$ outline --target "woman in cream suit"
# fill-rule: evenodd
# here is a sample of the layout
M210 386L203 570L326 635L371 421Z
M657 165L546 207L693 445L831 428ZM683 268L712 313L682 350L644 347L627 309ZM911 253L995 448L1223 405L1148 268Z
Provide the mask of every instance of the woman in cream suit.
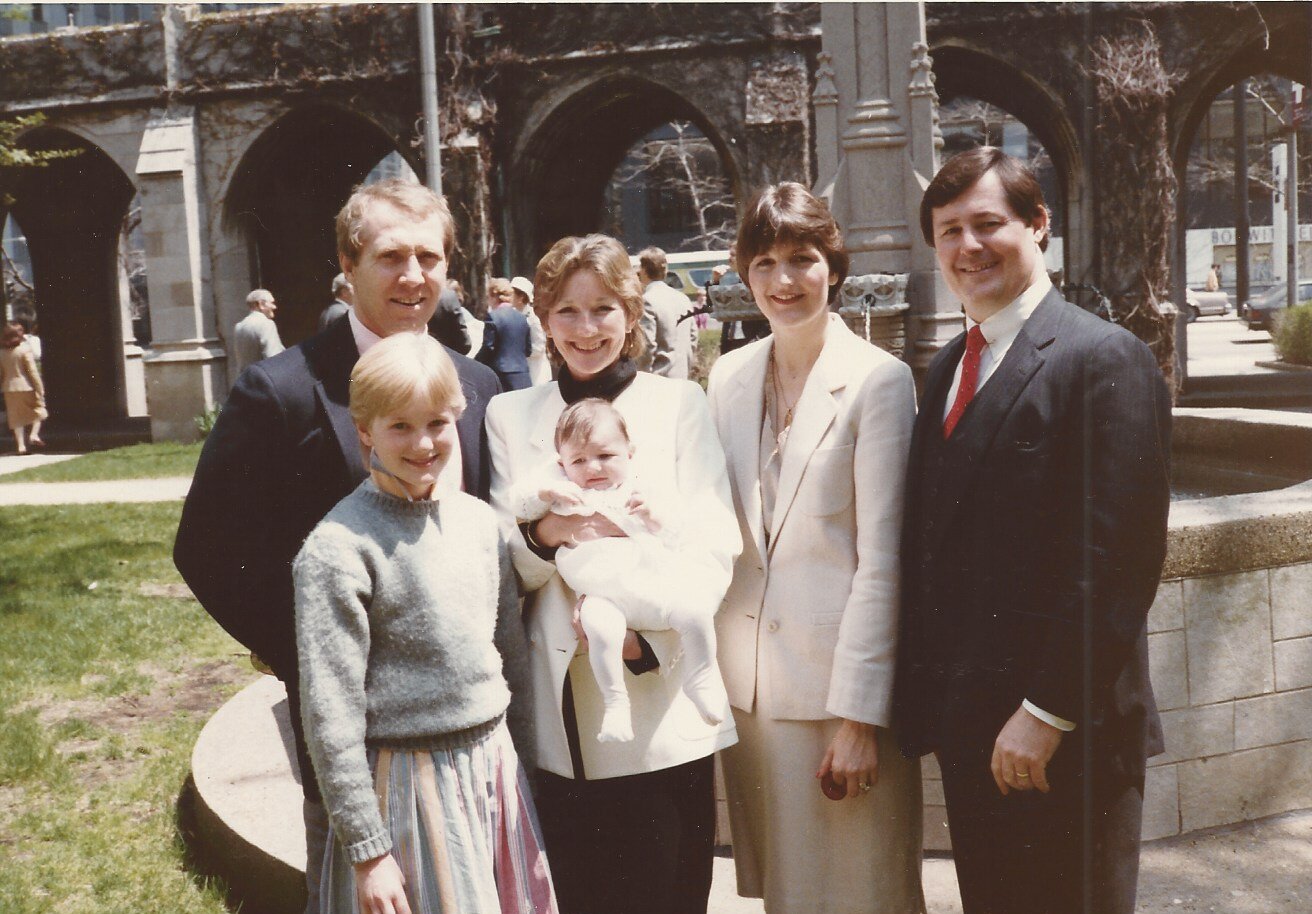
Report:
M516 481L533 478L556 457L554 430L565 405L593 395L611 401L625 418L634 452L630 468L639 491L671 493L692 520L686 559L691 590L680 581L634 580L631 588L661 606L670 600L693 601L712 615L720 605L740 546L723 455L703 392L693 383L637 373L633 360L644 343L635 329L644 303L624 248L612 238L598 235L560 240L537 265L535 306L560 369L558 381L498 396L489 404L486 419L492 465L492 502L502 516L523 590L532 668L539 776L536 800L562 914L682 914L705 911L710 886L714 828L713 753L737 739L728 707L719 726L708 725L684 694L677 634L667 630L630 634L625 653L635 739L625 742L598 742L603 703L574 620L578 597L558 575L553 557L558 546L623 533L602 516L564 517L552 514L525 524L510 511L509 488Z
M900 530L905 467L915 408L912 374L905 364L857 337L829 310L849 265L838 230L827 209L798 183L768 187L750 205L736 242L737 267L770 325L772 336L722 356L710 375L711 409L726 452L744 548L717 623L719 657L741 741L724 754L739 895L764 898L767 914L917 914L925 909L920 880L921 806L919 768L900 754L888 731L896 638Z

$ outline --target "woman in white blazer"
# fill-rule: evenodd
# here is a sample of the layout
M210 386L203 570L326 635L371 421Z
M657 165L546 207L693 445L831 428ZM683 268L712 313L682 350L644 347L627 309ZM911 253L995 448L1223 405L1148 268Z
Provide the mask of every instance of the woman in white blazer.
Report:
M727 705L720 726L709 726L684 694L677 634L667 630L630 634L625 653L635 739L625 742L598 742L603 703L574 620L578 596L561 580L553 560L555 547L602 536L624 535L605 518L547 516L530 524L512 515L509 488L555 459L554 429L566 404L591 395L610 400L625 418L634 450L631 468L638 489L674 493L693 522L686 557L706 591L698 600L712 614L721 603L740 544L723 455L702 390L693 383L637 373L633 360L644 344L635 329L644 304L624 247L612 238L598 235L560 240L541 260L535 277L536 309L547 334L550 354L560 367L558 381L498 396L488 406L486 422L492 466L492 502L502 517L523 589L532 668L539 777L535 796L562 914L668 913L705 911L710 886L714 828L713 753L737 739ZM665 580L634 582L658 607L680 592Z
M798 183L768 187L750 204L736 243L737 266L771 328L771 336L720 357L710 378L711 409L729 461L732 491L744 545L717 626L720 662L741 740L723 755L739 895L764 898L767 914L911 914L925 910L920 880L921 806L919 768L900 754L888 731L896 639L900 532L905 469L915 408L912 374L905 364L854 335L830 309L849 266L839 231L826 207Z

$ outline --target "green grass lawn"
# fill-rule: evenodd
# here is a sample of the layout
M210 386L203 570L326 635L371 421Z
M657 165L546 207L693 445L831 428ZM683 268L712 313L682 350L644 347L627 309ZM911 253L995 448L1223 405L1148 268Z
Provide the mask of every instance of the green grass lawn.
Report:
M203 724L218 706L253 676L238 646L209 619L186 590L171 562L170 549L180 509L178 504L8 507L0 515L0 820L0 911L10 914L69 912L133 912L137 914L226 914L221 885L189 872L178 823L178 799L188 773L191 748Z
M201 443L183 444L165 442L135 445L87 454L68 461L26 469L0 477L0 483L15 482L50 482L89 481L192 476L201 448Z

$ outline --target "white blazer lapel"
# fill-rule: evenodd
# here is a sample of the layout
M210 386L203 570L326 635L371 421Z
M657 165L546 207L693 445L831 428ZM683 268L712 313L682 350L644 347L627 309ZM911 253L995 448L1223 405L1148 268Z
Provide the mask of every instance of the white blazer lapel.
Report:
M831 317L824 346L811 371L795 409L795 416L784 452L770 538L771 552L777 542L779 533L792 505L811 457L831 425L838 411L838 403L832 392L842 389L846 384L841 365L842 334L849 332L841 324L835 325L836 318Z
M539 455L555 453L554 439L556 426L565 405L556 384L543 385L544 396L538 398L534 405L537 415L529 439L529 443Z
M733 457L729 467L732 484L748 529L751 533L758 553L762 557L766 555L760 484L760 453L761 423L764 407L764 386L769 357L773 341L767 340L735 374L727 408L731 415L729 423L730 435L727 450Z

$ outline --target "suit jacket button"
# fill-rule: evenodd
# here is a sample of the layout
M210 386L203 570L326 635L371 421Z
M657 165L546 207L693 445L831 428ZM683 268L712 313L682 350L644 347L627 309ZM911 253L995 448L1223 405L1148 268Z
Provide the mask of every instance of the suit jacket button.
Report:
M779 624L775 621L772 621L767 624L767 630L772 633L777 632L779 628Z

